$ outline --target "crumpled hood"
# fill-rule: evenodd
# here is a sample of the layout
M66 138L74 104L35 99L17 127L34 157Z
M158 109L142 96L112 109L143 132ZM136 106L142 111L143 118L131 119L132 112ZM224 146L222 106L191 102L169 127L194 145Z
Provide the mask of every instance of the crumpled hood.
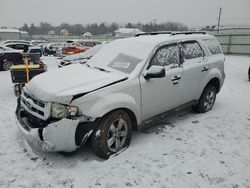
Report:
M65 104L69 103L74 95L84 94L103 87L121 80L126 79L126 75L114 73L102 71L79 64L74 64L76 65L72 65L62 68L58 69L44 73L35 77L27 84L26 89L33 95L39 99L43 101L50 102L56 102Z

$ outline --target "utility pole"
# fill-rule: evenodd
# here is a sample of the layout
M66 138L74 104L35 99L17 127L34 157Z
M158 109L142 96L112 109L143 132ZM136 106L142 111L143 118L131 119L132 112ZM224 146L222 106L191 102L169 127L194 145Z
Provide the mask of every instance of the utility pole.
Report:
M222 11L222 7L220 7L219 14L218 22L217 29L217 34L219 34L220 27L221 15Z

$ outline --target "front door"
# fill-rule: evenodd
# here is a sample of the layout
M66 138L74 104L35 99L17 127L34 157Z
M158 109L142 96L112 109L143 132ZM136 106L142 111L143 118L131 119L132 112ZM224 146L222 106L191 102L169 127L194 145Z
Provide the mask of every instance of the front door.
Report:
M145 120L154 116L162 113L175 107L179 105L181 97L181 90L183 70L179 63L179 49L177 43L160 47L156 52L153 57L150 61L146 69L147 70L154 65L163 66L165 69L166 76L162 78L158 78L146 79L143 74L140 76L141 89L142 111L142 120Z

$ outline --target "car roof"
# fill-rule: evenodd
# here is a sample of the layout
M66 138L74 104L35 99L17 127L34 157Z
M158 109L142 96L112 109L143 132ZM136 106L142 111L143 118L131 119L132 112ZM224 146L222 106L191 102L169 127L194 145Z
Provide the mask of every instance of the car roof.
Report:
M207 34L193 33L195 34L180 34L176 35L161 33L163 34L149 35L142 35L134 37L132 37L124 39L119 39L126 41L131 42L148 43L146 44L157 45L163 43L172 42L170 41L176 42L174 41L191 40L206 39L210 39L215 38L214 36Z

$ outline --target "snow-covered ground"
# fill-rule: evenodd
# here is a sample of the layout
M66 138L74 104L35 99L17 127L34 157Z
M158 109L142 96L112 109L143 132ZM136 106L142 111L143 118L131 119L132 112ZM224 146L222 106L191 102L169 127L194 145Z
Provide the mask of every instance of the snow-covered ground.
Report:
M30 147L24 140L15 124L14 115L16 103L9 72L0 72L0 184L1 188L30 187L39 188L70 187L74 188L97 187L113 188L118 187L126 187L189 188L204 188L209 187L220 188L250 188L250 83L247 79L247 71L250 64L250 57L227 56L225 65L226 75L226 80L221 92L218 96L213 110L204 114L195 114L188 109L177 114L171 115L165 119L138 132L134 133L130 147L122 153L105 161L97 157L92 153L89 144L74 155L66 157L56 153L46 153ZM57 68L56 59L52 57L42 58L48 64L49 70Z

